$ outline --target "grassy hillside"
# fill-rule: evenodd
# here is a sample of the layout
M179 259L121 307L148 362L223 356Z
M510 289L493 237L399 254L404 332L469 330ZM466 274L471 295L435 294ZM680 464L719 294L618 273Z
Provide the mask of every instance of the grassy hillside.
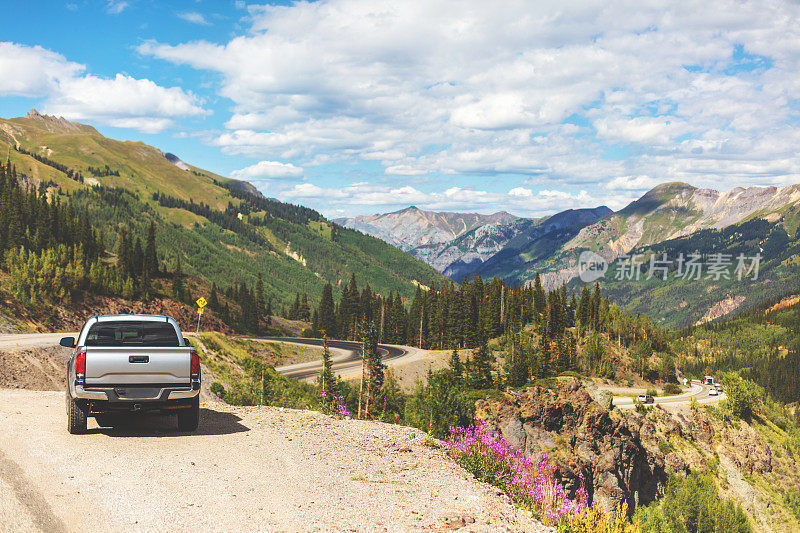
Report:
M180 258L184 273L197 275L223 289L238 281L253 286L259 273L263 276L266 296L277 309L294 301L295 292L308 293L313 303L328 281L336 289L353 275L380 293L398 292L406 299L414 294L416 282L429 286L445 280L438 272L379 240L333 224L312 210L264 198L250 185L190 166L180 168L168 160L160 150L142 143L107 139L91 127L32 113L27 118L0 119L0 146L27 184L48 190L51 197L70 202L87 213L92 227L99 232L113 263L122 226L143 238L150 221L155 221L160 263L170 271Z

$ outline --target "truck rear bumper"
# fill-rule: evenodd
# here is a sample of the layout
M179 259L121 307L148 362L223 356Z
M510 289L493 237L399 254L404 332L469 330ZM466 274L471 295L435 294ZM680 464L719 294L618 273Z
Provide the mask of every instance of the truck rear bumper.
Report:
M78 384L71 384L70 393L73 398L97 401L105 401L116 404L165 404L173 400L184 400L193 398L199 395L200 389L200 381L193 381L190 386L137 385L97 386Z

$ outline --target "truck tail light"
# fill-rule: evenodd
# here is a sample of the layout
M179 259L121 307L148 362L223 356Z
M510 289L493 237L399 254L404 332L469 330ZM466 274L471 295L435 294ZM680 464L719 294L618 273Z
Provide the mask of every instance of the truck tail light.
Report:
M86 365L86 353L85 349L81 349L77 354L75 361L75 375L76 381L81 382L85 381Z
M200 363L199 356L193 347L190 352L190 378L193 380L200 380Z

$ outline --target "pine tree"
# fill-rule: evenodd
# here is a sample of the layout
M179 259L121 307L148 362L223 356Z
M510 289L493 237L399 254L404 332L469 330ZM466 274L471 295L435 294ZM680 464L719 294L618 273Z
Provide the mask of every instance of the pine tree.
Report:
M579 323L581 336L583 335L587 328L592 326L591 321L591 299L590 292L585 283L581 290L580 299L577 305L577 309L576 318Z
M514 335L511 348L507 353L505 362L506 374L506 378L509 385L513 387L519 387L525 384L528 379L528 361L520 346L520 342L519 335Z
M551 363L552 358L550 345L548 337L546 335L541 338L539 351L540 371L540 375L543 377L547 377L552 370Z
M455 345L448 360L448 364L449 368L453 375L454 379L457 383L462 383L464 376L464 367L459 356L458 349Z
M184 299L184 295L183 276L181 262L180 257L178 257L176 266L175 270L173 274L172 287L172 292L176 300L183 301Z
M329 348L327 335L323 335L323 342L322 365L322 371L317 379L323 393L327 396L335 393L334 387L335 383L335 377L332 371L331 353Z
M142 246L141 239L137 237L133 248L131 252L130 268L132 277L141 280L144 266L144 252Z
M300 304L299 311L300 320L308 322L311 318L310 309L308 301L308 297L306 293L304 293Z
M365 324L361 327L363 351L362 358L363 378L361 400L364 406L364 412L369 416L377 410L377 405L375 400L382 388L384 380L384 372L385 366L381 360L377 344L377 333L374 326Z
M290 309L289 314L289 319L294 320L300 320L300 296L299 291L296 295L295 300Z
M492 371L494 364L494 356L489 348L486 340L484 340L479 348L475 352L472 358L472 364L471 373L469 380L472 388L479 389L487 389L492 387L493 381Z
M144 254L145 271L149 277L158 273L159 269L157 254L155 231L155 225L152 220L147 230L146 244Z
M546 296L541 281L539 273L537 273L534 280L533 297L533 306L536 323L539 323L542 319L547 308Z
M217 287L215 283L212 283L212 288L209 297L208 302L208 306L211 310L216 311L220 310L219 300L218 298Z
M318 310L319 310L318 328L322 334L336 339L337 334L335 305L332 292L332 285L328 282L323 289L321 300Z
M117 267L120 277L125 278L131 274L128 259L130 255L129 246L128 235L126 230L123 227L120 232L117 253Z
M352 340L356 339L359 319L360 298L355 276L353 273L348 285L344 289L340 306L340 317L341 335L348 340Z

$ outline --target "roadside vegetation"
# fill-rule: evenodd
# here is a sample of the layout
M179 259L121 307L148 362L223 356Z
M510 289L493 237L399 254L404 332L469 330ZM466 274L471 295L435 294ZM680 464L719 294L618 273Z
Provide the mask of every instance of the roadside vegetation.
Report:
M670 533L674 532L705 533L719 532L734 533L750 533L752 529L740 505L728 499L720 498L713 473L705 472L695 472L685 476L670 475L663 498L645 507L638 508L634 516L634 521L640 523L642 533Z

